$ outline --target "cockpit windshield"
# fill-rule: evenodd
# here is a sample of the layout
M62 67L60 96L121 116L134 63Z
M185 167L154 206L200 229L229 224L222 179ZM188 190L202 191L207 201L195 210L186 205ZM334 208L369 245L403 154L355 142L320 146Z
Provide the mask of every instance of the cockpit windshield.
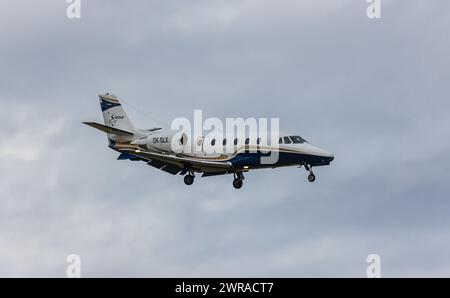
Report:
M293 143L297 144L306 142L307 144L307 141L301 137L299 136L290 136L290 140L291 139Z

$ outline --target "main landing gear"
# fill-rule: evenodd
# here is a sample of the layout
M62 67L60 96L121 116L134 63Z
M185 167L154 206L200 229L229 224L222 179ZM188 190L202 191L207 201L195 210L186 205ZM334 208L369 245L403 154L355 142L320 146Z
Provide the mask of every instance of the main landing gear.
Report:
M243 186L243 180L245 179L243 174L244 173L238 172L234 174L234 178L233 183L234 188L239 189Z
M308 176L308 181L312 183L313 182L314 182L316 178L312 170L312 167L306 164L304 165L306 170L309 171L310 174Z
M192 185L194 181L195 176L194 175L191 171L189 174L188 172L188 174L184 176L184 183L187 185Z

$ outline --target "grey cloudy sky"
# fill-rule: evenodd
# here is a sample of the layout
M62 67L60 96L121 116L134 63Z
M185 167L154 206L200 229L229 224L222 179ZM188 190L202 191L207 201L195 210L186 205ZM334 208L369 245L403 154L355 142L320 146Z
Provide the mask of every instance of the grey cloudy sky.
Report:
M3 109L0 124L0 276L65 276L67 254L76 253L82 257L82 276L365 276L367 254L380 254L383 276L450 276L450 187L449 180L450 162L450 56L450 2L446 0L382 0L382 19L368 20L365 0L334 1L242 0L136 1L82 0L82 19L70 21L66 16L67 3L62 0L9 0L0 3L0 101ZM97 95L111 90L136 108L124 105L137 127L152 127L180 116L192 116L194 109L203 109L205 116L230 117L280 117L282 129L297 132L306 139L335 153L336 159L330 167L316 168L317 183L307 183L305 171L296 168L256 171L248 174L243 189L235 191L228 176L198 179L192 187L185 187L181 176L172 176L140 163L115 161L117 154L106 147L106 137L80 123L87 120L102 120Z

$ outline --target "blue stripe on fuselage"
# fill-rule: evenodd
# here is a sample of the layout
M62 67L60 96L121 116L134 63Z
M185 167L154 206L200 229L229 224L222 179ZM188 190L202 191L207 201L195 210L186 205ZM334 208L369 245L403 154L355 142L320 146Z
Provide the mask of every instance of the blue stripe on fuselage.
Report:
M272 167L294 165L300 165L306 163L312 166L316 166L327 165L332 161L333 157L326 157L299 153L283 152L279 152L279 154L277 162L273 164L261 164L261 157L265 156L267 158L271 153L263 153L259 152L245 152L237 154L236 156L229 161L234 167L239 168L246 166L255 167Z

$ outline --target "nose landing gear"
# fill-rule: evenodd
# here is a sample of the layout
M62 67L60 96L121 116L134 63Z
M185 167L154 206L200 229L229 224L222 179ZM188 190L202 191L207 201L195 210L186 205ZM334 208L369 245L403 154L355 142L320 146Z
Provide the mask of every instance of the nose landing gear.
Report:
M314 182L316 178L315 179L315 175L311 172L308 176L308 181L310 182Z
M234 174L233 187L237 189L240 189L243 185L243 180L245 179L242 173L240 172L238 172Z
M308 176L308 181L312 183L313 182L314 182L316 178L312 170L312 167L306 164L304 165L306 170L309 171L310 174Z

